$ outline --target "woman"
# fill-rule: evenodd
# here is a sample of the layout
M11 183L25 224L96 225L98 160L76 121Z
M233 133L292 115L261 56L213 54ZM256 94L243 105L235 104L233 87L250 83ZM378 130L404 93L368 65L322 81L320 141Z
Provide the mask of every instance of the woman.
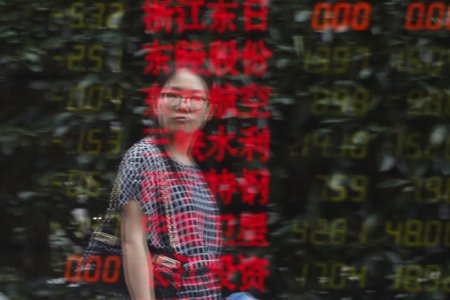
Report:
M197 133L214 114L209 98L209 90L205 80L188 69L178 69L160 84L161 92L154 106L166 142L163 153L152 138L143 139L128 150L121 164L119 172L120 179L119 206L121 213L121 241L124 271L127 287L132 299L143 300L167 298L176 299L222 299L219 282L212 270L222 247L218 208L200 171L192 158L191 149ZM170 195L171 208L166 207L161 197L163 188L168 188ZM162 183L161 174L165 170L173 170L174 174ZM171 283L166 289L169 294L175 292L172 298L166 295L163 285L164 279ZM171 235L175 233L177 237L175 246ZM162 258L163 268L155 257ZM154 289L153 281L159 288Z

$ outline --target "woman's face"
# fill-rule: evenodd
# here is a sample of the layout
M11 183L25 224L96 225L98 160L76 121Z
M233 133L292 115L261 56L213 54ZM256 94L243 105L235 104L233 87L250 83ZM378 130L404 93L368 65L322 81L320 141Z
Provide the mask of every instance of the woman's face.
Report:
M209 93L206 85L200 77L188 70L183 69L177 71L173 77L169 79L162 89L160 96L157 102L157 112L160 124L163 129L167 129L169 132L182 131L187 133L194 132L202 128L205 123L210 117Z

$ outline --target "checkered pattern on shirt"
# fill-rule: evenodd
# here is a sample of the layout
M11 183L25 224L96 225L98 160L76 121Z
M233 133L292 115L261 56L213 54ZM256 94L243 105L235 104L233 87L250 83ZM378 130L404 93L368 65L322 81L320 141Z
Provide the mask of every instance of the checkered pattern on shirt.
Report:
M178 242L175 248L176 253L188 257L188 262L184 266L177 295L177 299L222 299L220 291L220 284L215 276L205 265L216 263L222 248L221 234L218 207L198 166L188 166L172 161L177 172L173 175L168 163L169 157L164 157L152 141L147 139L137 143L126 152L119 169L119 187L118 201L120 211L131 198L137 200L147 219L148 243L150 248L170 250L169 237L167 227L166 210L161 193L161 175L155 172L161 172L169 175L166 181L168 183L171 196L171 213L173 217L171 221L177 234Z

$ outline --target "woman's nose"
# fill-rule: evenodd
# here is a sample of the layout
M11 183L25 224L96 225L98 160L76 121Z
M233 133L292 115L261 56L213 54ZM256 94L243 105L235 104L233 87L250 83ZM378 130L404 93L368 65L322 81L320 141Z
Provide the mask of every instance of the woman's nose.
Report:
M191 107L190 102L188 104L189 98L187 97L182 97L181 101L177 107L175 108L179 111L190 111Z

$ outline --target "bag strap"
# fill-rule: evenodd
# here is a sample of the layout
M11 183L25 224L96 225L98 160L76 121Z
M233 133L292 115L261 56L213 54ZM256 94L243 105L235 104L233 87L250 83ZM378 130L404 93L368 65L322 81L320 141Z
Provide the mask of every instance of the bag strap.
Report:
M165 208L168 228L169 240L169 244L173 251L176 252L176 248L180 246L180 240L177 233L176 224L174 220L174 215L175 211L172 204L171 193L170 188L171 184L168 179L168 178L172 177L170 175L178 173L173 162L168 155L167 150L161 145L155 142L155 144L159 151L161 156L161 160L163 167L160 169L164 170L159 174L160 178L161 190L161 195L162 195ZM169 170L167 170L166 163L169 167Z
M117 231L120 227L120 215L118 212L120 181L120 170L122 166L120 166L115 179L109 198L109 203L105 213L102 218L101 223L96 226L93 231L91 235L91 239L97 240L109 245L117 247L120 246L120 237L116 236L117 235ZM114 226L113 232L105 232L104 228L106 223L107 224Z
M171 159L167 157L168 153L161 144L155 143L153 144L158 148L159 152L160 171L154 173L161 178L156 181L160 183L161 193L166 213L169 238L169 245L175 253L176 252L176 248L180 246L180 240L178 236L174 220L174 210L171 199L170 183L167 177L177 173L174 163ZM120 215L118 212L121 177L120 177L122 165L120 165L111 192L107 209L102 221L102 224L112 223L111 221L115 218L117 222L120 222ZM113 246L120 246L120 239L121 238L102 231L103 225L98 225L92 234L92 238ZM168 171L167 165L170 167Z

